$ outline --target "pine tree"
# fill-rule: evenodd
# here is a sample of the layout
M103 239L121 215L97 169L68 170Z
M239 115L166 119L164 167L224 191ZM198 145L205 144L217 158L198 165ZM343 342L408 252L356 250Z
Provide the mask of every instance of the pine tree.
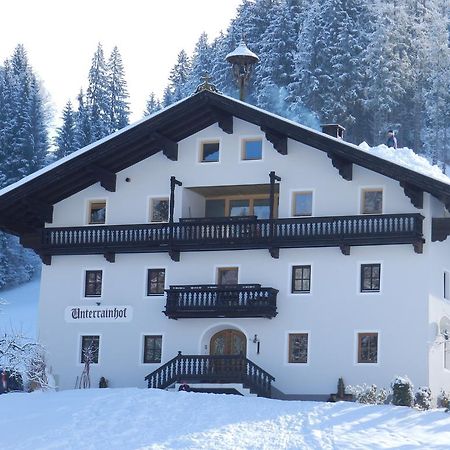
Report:
M86 106L89 112L91 126L92 140L95 141L107 135L109 131L108 126L109 117L107 116L108 106L108 78L102 45L99 43L96 51L94 54L88 76L89 83L86 95Z
M194 52L191 61L191 66L186 84L186 94L188 95L194 93L197 86L201 83L201 79L206 73L211 74L212 70L212 56L211 47L208 43L208 37L206 33L202 33L195 46Z
M122 58L116 45L115 46L108 61L107 68L107 82L108 80L107 91L108 103L106 111L108 133L111 133L128 125L130 112L129 109L129 97Z
M90 118L90 111L86 105L85 97L82 88L77 98L78 102L78 106L77 111L75 117L75 136L76 148L79 149L84 147L92 143L95 139L93 138L92 129Z
M152 115L153 114L161 109L161 105L159 101L156 97L154 93L155 92L151 92L146 104L146 109L144 112L144 116Z
M169 86L171 93L171 103L178 101L190 94L187 91L187 84L189 77L191 69L191 65L190 60L186 52L183 49L178 55L177 62L171 70L169 78Z
M68 155L77 149L77 144L75 130L76 121L75 120L75 113L72 108L72 105L70 101L68 101L64 109L62 118L63 122L62 126L57 129L57 134L55 140L56 149L55 153L55 157L58 159Z

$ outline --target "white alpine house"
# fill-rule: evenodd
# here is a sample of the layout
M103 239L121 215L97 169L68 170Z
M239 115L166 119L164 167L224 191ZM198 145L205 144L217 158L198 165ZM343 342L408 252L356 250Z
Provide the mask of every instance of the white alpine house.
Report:
M450 179L414 170L343 141L341 126L327 125L318 132L216 92L206 81L196 94L75 153L0 192L0 229L20 236L23 244L35 250L43 258L38 337L48 350L48 362L59 389L73 389L89 357L91 385L104 376L112 387L166 387L186 381L193 389L232 389L280 398L328 398L342 376L346 384L372 383L387 387L395 375L406 375L417 385L429 385L435 395L442 389L450 390L450 224Z

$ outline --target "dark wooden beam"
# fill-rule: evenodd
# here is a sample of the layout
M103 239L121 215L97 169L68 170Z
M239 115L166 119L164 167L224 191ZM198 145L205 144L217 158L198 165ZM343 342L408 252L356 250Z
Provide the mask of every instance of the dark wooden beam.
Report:
M150 137L151 139L156 141L157 145L162 149L164 155L169 159L173 161L178 161L178 143L165 136L158 132L153 132Z
M340 247L341 252L342 254L347 256L350 255L350 249L351 249L350 245L345 244L341 244Z
M112 172L111 171L97 165L91 165L88 170L95 178L95 179L99 181L101 186L106 190L110 192L116 192L116 173Z
M275 259L279 259L279 248L275 248L271 247L273 248L269 248L269 250L271 257Z
M27 248L35 249L35 250L39 249L42 243L41 237L40 233L27 233L20 236L20 244L23 246Z
M52 261L52 257L51 255L47 255L41 254L39 255L41 259L43 264L47 265L51 265Z
M450 234L450 218L432 218L432 223L431 238L432 242L440 241L444 241Z
M287 136L280 133L276 131L263 126L261 126L261 130L265 133L266 138L280 154L284 155L288 155L288 151L287 140L288 140Z
M180 260L180 252L177 250L172 249L170 250L169 251L169 255L172 260L172 261L177 262L181 261Z
M47 223L53 223L53 205L48 204L37 199L25 198L22 202L25 208L31 211L32 215L41 219Z
M352 170L353 166L352 162L334 154L330 152L327 152L328 157L331 159L333 167L335 167L338 171L342 178L348 181L352 181Z
M229 114L221 112L215 112L217 119L218 126L222 129L222 131L228 134L233 134L233 116Z
M424 241L422 240L421 240L414 242L413 245L415 253L420 254L424 253L423 252L423 247Z
M106 260L107 261L111 263L115 263L116 256L115 253L111 252L105 252L104 255L103 255Z
M419 209L423 209L423 203L424 191L410 184L411 183L400 181L400 185L403 189L406 196L410 199L412 204L417 208Z

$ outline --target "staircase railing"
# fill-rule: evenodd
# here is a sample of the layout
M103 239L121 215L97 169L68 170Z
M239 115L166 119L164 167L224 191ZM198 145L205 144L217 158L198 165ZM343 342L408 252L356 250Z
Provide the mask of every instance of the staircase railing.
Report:
M149 388L153 388L164 389L177 382L195 383L240 383L249 388L251 392L263 397L271 397L271 383L276 379L267 372L244 356L238 355L182 355L180 351L177 356L160 367L145 377Z

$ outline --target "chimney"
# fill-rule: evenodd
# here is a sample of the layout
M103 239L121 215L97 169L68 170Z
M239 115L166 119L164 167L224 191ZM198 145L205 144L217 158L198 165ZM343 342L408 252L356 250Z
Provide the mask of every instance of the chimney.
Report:
M323 124L321 125L322 129L322 132L331 136L335 138L342 139L343 141L344 137L345 128L338 124Z

